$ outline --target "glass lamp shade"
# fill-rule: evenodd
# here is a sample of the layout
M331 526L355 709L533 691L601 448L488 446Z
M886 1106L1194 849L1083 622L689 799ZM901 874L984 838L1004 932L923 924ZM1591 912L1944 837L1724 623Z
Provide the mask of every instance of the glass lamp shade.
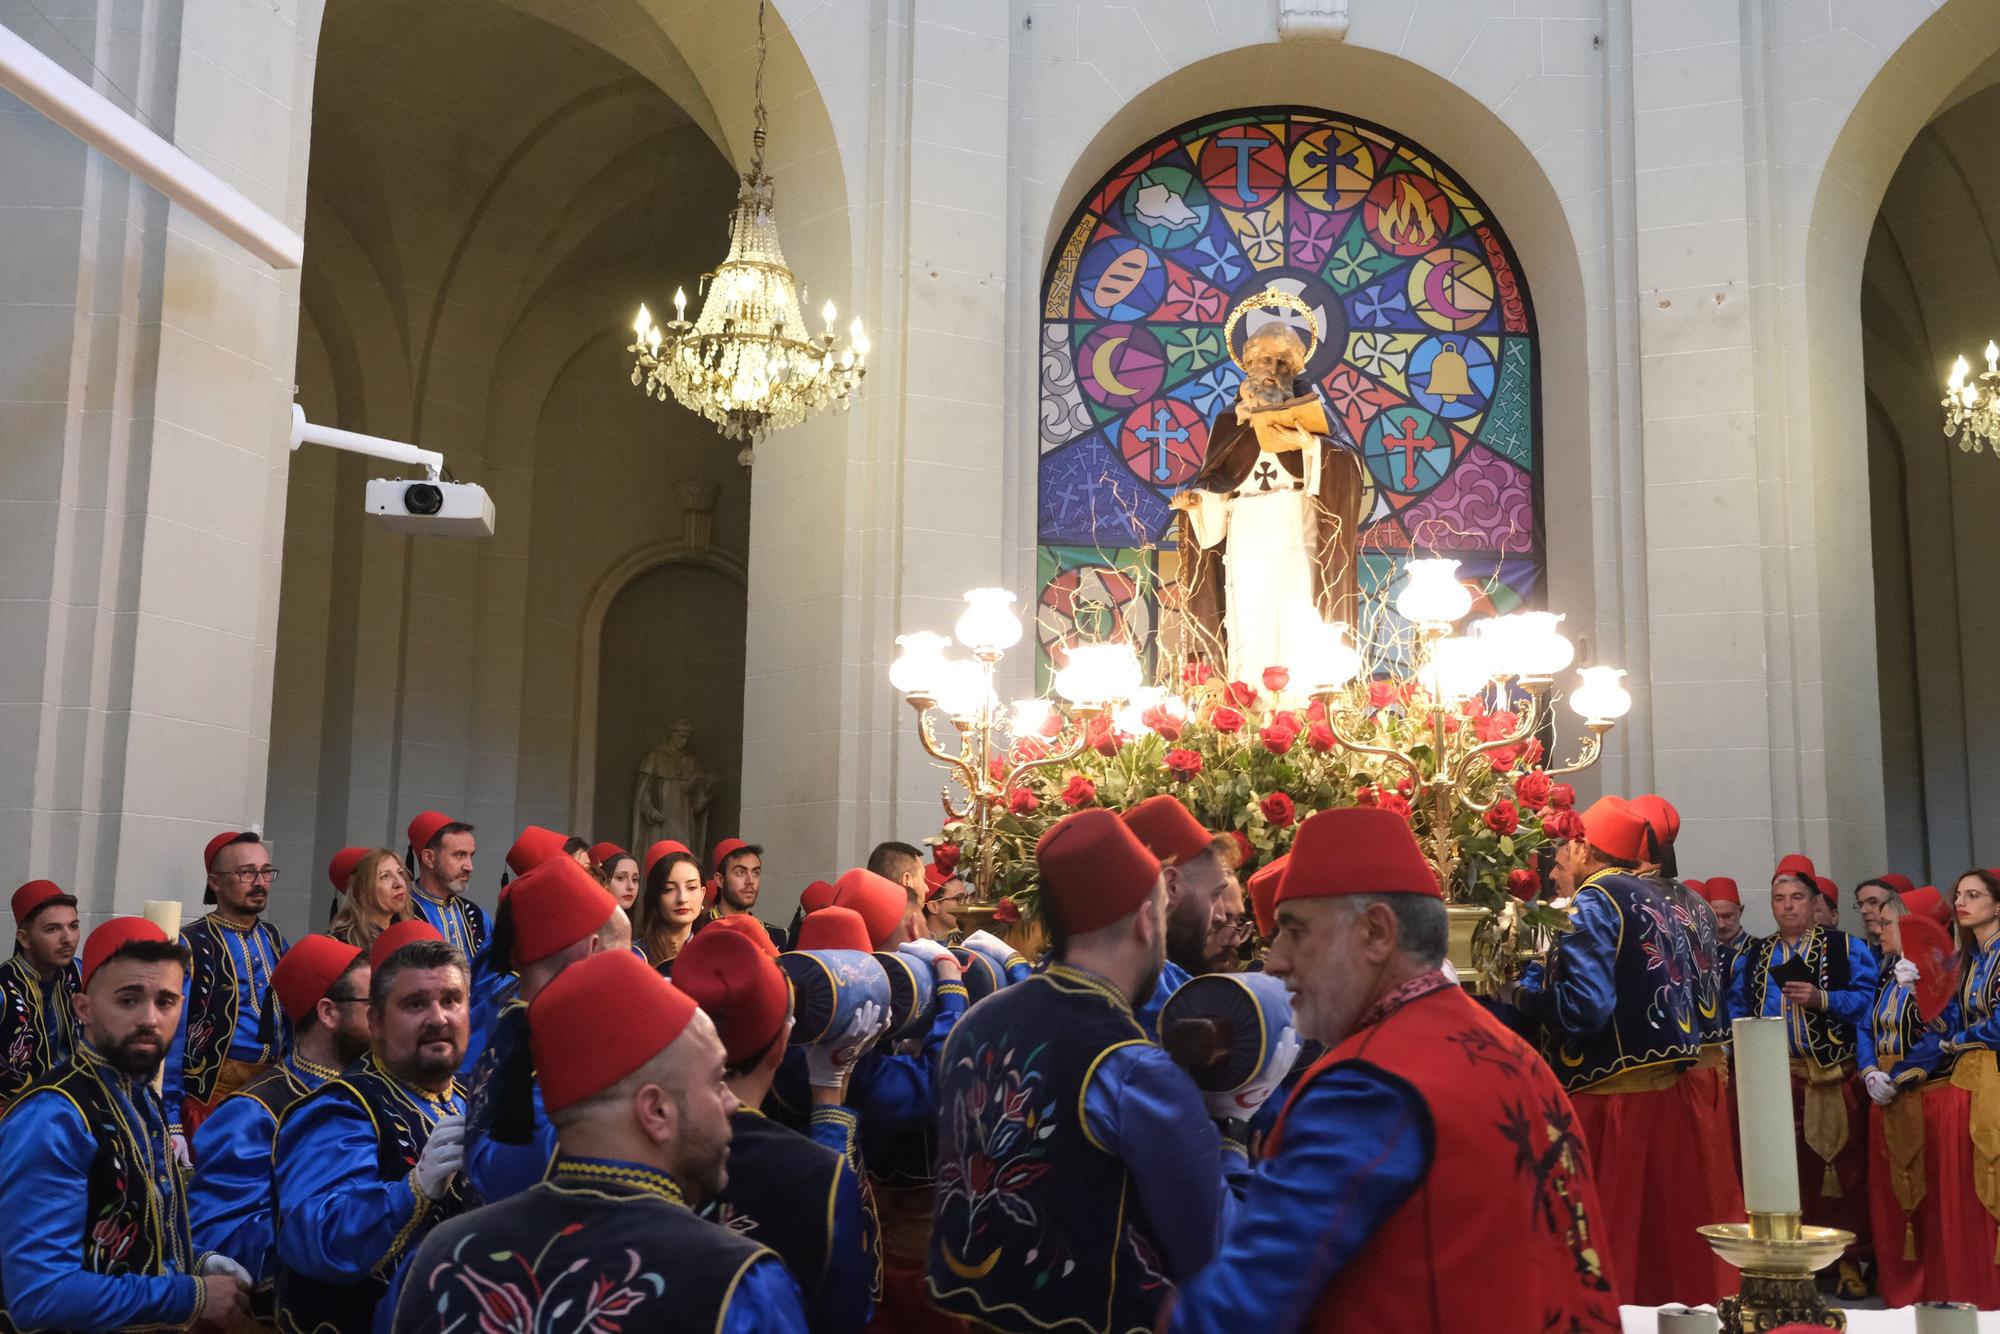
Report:
M1343 622L1321 623L1311 638L1311 648L1298 673L1307 690L1312 693L1322 693L1338 689L1354 679L1361 670L1361 656L1349 640L1349 627Z
M972 718L997 708L997 700L992 690L990 673L985 665L974 659L959 659L946 662L935 693L940 707L952 718Z
M1483 643L1479 639L1466 636L1449 636L1437 640L1432 647L1432 654L1423 674L1426 684L1438 700L1462 700L1483 691L1493 675Z
M1036 697L1015 700L1012 705L1012 732L1015 737L1041 737L1054 708L1052 701Z
M1001 588L983 588L969 591L964 595L967 607L954 625L954 632L959 642L975 653L997 653L1012 647L1020 641L1023 633L1023 623L1011 608L1016 596Z
M1550 678L1569 667L1575 656L1574 646L1558 629L1564 618L1561 614L1542 611L1518 612L1510 618L1519 622L1516 633L1517 667L1516 674L1523 677Z
M1447 625L1466 615L1472 604L1472 593L1457 578L1458 561L1446 558L1418 558L1407 562L1405 585L1396 600L1396 611L1407 620L1416 624Z
M1522 656L1522 627L1513 615L1486 618L1473 622L1467 628L1468 635L1478 643L1485 663L1494 676L1520 676L1519 662Z
M1143 678L1137 657L1130 645L1121 643L1078 644L1068 650L1066 665L1055 674L1055 691L1074 705L1102 707L1130 697L1139 687Z
M897 636L896 642L902 651L889 668L890 680L896 689L906 695L936 696L939 683L948 664L943 652L952 643L948 637L925 631Z
M1142 736L1151 730L1144 721L1144 713L1160 705L1166 697L1166 691L1162 687L1143 686L1134 690L1123 707L1118 710L1114 717L1114 726L1122 733L1130 737Z
M1632 703L1630 694L1622 685L1623 670L1605 666L1579 668L1579 684L1569 697L1570 707L1589 723L1614 723L1628 713Z

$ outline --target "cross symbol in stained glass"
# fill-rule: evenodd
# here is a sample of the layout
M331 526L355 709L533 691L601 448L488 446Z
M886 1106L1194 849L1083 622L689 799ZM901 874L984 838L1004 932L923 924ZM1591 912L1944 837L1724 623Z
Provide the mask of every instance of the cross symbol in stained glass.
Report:
M1404 474L1400 488L1407 492L1414 490L1418 484L1415 462L1418 451L1434 448L1437 442L1428 434L1418 435L1415 431L1414 418L1406 415L1395 423L1400 434L1392 436L1385 432L1382 438L1384 446L1392 449L1400 448L1404 455Z
M1153 427L1140 427L1134 433L1139 440L1154 445L1155 461L1152 476L1156 481L1165 482L1171 479L1172 473L1167 460L1168 443L1187 443L1190 431L1185 425L1168 428L1174 419L1166 407L1160 406L1155 410Z

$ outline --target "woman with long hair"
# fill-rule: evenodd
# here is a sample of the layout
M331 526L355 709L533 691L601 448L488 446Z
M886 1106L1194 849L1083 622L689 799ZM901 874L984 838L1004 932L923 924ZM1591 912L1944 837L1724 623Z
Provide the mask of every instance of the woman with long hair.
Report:
M1960 975L1957 997L1943 1018L1948 1034L1942 1044L1958 1096L1944 1109L1950 1123L1940 1131L1940 1172L1948 1178L1949 1242L1945 1249L1941 1294L1988 1309L2000 1307L2000 1232L1995 1216L2000 1210L2000 1065L1996 1065L1996 1051L2000 1051L2000 875L1974 868L1958 876L1951 896L1959 933ZM1982 1199L1977 1185L1987 1183L1988 1198Z
M410 897L410 878L399 856L387 849L377 848L368 852L355 866L328 932L337 939L367 951L387 926L416 916Z
M704 892L700 863L688 852L673 852L658 859L647 878L640 898L635 937L649 963L664 974L670 974L672 961L690 937L703 908Z
M601 845L602 859L597 862L594 869L599 879L612 894L620 906L630 914L634 912L642 881L639 861L633 854L622 849ZM600 849L593 849L594 856Z

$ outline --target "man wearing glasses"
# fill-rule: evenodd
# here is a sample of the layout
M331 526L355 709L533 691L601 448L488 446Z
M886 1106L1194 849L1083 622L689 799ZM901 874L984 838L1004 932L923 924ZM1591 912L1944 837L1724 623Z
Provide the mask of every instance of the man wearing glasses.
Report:
M182 930L181 939L191 956L180 1023L166 1059L162 1094L170 1117L178 1113L180 1123L172 1128L175 1152L189 1164L188 1141L222 1099L264 1073L285 1051L280 998L272 989L272 975L287 947L282 934L261 919L279 875L257 833L229 831L211 838L203 854L208 883L204 898L214 909Z
M1859 911L1868 945L1879 959L1882 953L1880 937L1882 922L1882 909L1889 900L1914 891L1914 883L1908 878L1896 873L1887 873L1862 883L1854 892L1854 901Z

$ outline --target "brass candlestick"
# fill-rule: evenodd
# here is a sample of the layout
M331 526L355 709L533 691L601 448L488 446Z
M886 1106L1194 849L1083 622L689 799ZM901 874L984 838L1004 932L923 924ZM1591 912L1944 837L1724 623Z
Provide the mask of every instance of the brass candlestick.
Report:
M1840 1330L1847 1329L1844 1311L1829 1308L1816 1286L1814 1275L1836 1261L1854 1240L1854 1234L1838 1229L1803 1225L1799 1213L1749 1212L1747 1223L1711 1224L1698 1229L1718 1255L1742 1272L1741 1293L1724 1299L1718 1307L1722 1334L1761 1334L1793 1323Z

